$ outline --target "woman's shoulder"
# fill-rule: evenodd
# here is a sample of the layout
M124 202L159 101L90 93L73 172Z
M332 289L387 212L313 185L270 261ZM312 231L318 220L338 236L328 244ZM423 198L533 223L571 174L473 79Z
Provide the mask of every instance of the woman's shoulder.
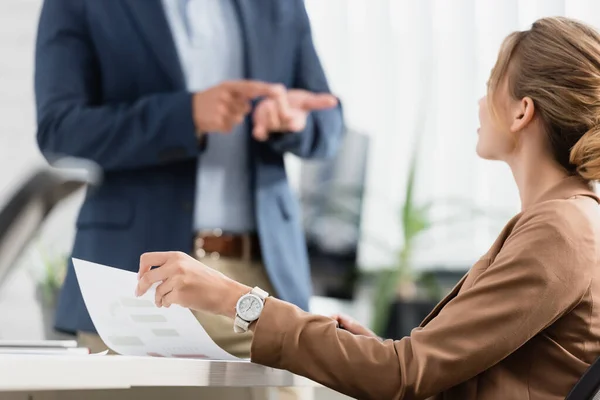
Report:
M518 215L510 232L504 239L501 247L492 264L507 273L515 273L514 266L518 265L520 273L526 273L530 279L545 281L550 288L553 284L558 288L566 287L579 293L585 291L594 275L600 279L598 250L600 246L600 218L598 203L591 198L575 197L574 198L544 201L530 207Z
M598 249L600 249L600 207L596 200L587 196L575 196L565 199L555 199L538 203L523 212L515 225L511 235L521 236L521 240L529 241L531 251L547 249L559 250L574 263L580 260L594 266L598 260Z
M600 224L600 207L596 200L587 196L579 195L564 199L557 199L541 202L532 206L528 210L524 211L515 226L515 229L527 225L544 225L550 230L566 235L573 240L582 237L587 237L598 236Z

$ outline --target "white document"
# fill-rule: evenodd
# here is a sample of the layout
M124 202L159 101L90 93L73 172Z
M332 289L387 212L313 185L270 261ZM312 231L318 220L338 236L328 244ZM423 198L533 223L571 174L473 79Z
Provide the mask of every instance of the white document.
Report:
M132 272L73 258L74 267L84 301L99 336L114 351L123 355L205 359L216 360L240 360L219 347L209 336L190 310L176 305L166 308L160 308L155 305L155 287L151 288L147 293L140 297L135 297L135 289L137 285L137 274Z

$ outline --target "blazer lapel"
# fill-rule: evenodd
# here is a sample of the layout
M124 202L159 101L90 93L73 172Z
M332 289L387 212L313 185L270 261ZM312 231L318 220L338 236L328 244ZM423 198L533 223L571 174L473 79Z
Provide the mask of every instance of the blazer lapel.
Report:
M259 14L259 9L262 7L257 7L258 0L234 0L234 5L237 12L241 28L243 38L245 72L248 79L261 79L259 72L262 70L259 64L260 60L260 40L259 33L260 29Z
M185 88L185 81L171 31L163 9L161 0L125 0L123 3L127 6L131 17L136 24L148 47L153 53L158 63L175 86L179 88Z
M499 236L488 251L476 262L455 286L446 297L439 302L428 316L423 321L419 326L423 327L439 314L439 313L447 303L457 296L462 288L469 289L477 277L487 269L491 264L500 250L504 242L509 235L520 215L515 215L505 226Z
M435 318L444 306L455 297L456 297L469 274L467 272L455 286L448 295L441 300L434 308L430 313L422 322L418 327L423 327L427 324L434 318Z

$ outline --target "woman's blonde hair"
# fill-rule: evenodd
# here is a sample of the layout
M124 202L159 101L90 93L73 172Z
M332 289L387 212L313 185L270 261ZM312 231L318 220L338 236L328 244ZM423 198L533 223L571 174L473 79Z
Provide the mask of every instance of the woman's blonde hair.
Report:
M533 101L538 115L544 123L554 157L569 173L581 175L585 180L600 180L600 35L592 28L580 22L564 17L538 19L529 30L512 33L505 39L488 83L488 95L493 114L497 114L494 104L494 95L507 77L508 92L515 99L530 97Z

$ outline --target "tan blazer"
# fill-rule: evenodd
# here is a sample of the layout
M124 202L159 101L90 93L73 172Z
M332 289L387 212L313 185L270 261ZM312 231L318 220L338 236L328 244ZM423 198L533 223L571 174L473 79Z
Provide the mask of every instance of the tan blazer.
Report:
M306 313L293 306L275 299L268 299L263 313L256 325L252 348L252 358L254 362L300 374L350 396L362 399L424 399L428 398L461 400L484 399L502 400L521 399L540 400L563 399L589 366L600 354L600 214L599 199L587 184L576 178L567 178L546 193L533 205L510 220L491 248L410 336L398 341L385 341L354 335L338 328L332 319Z

